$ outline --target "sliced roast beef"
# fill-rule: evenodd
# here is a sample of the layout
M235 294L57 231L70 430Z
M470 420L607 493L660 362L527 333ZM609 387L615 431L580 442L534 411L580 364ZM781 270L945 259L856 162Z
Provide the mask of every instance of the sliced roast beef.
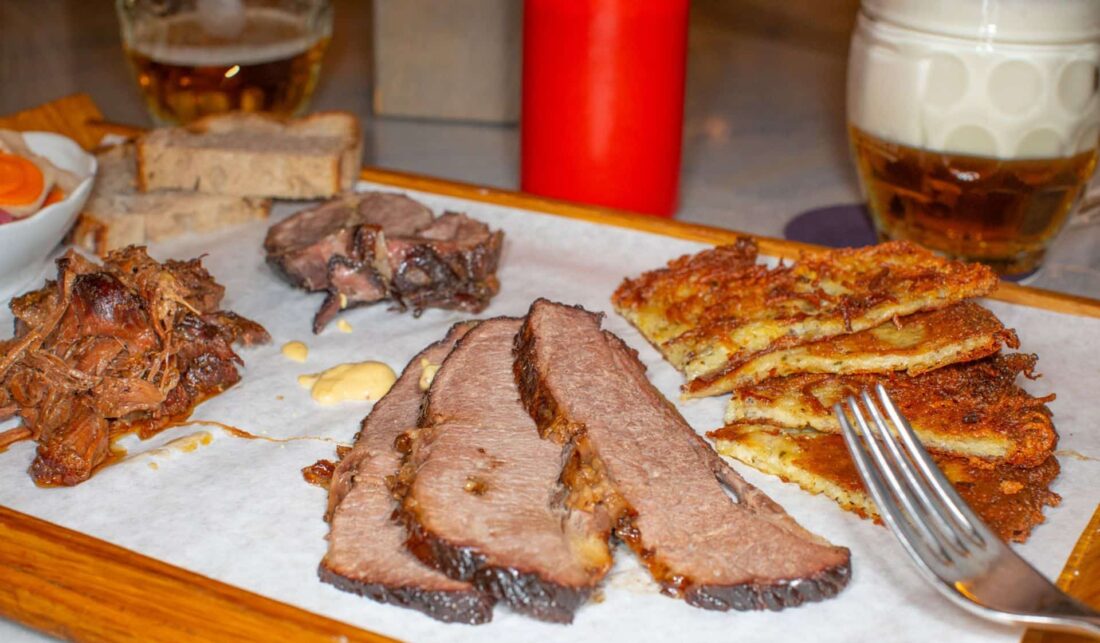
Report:
M646 377L644 366L622 341L600 329L600 315L538 299L532 306L517 340L515 372L523 401L545 437L573 444L574 449L562 475L574 507L608 512L617 535L634 550L666 592L684 598L689 604L708 609L779 609L833 596L849 581L849 552L805 530L768 497L746 482L712 451Z
M468 328L468 323L454 326L443 340L426 348L409 363L386 396L379 401L365 420L353 448L336 467L329 490L329 512L331 524L328 551L321 564L319 572L322 579L344 590L367 596L375 600L412 608L445 622L487 623L492 617L493 599L465 582L453 579L421 563L405 548L406 530L391 519L396 506L386 480L395 475L400 465L401 455L394 447L395 438L416 425L423 396L419 381L427 364L439 365Z
M456 578L468 581L525 614L548 621L571 622L576 611L610 567L609 526L590 513L568 510L561 502L564 496L559 482L562 448L539 437L535 424L520 403L512 369L512 347L522 320L500 318L482 322L461 340L435 376L423 412L420 429L410 434L409 449L401 474L402 510L409 529L408 546L417 556Z
M499 288L495 273L502 245L502 233L462 214L448 213L436 219L427 207L403 195L373 192L340 196L317 207L300 212L271 227L264 242L267 260L290 283L311 291L326 291L328 295L314 320L314 332L319 332L333 317L346 308L390 300L400 309L412 308L415 314L430 306L478 312L483 309Z

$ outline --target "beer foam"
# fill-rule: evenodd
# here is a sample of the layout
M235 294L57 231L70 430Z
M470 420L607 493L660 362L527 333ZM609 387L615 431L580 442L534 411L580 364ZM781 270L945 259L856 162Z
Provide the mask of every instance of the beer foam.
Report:
M994 40L1000 42L1059 43L1095 40L1100 37L1100 15L1096 0L1058 0L1045 2L1033 0L863 0L862 8L869 16L922 31L959 37Z
M133 51L156 62L182 66L223 66L260 64L291 58L304 52L326 34L310 34L303 28L301 19L277 9L249 8L246 13L245 27L241 29L239 38L228 42L218 33L206 33L202 17L193 12L136 25L129 46Z
M1095 0L1062 0L1048 4L1018 0L955 0L949 3L920 0L864 0L849 54L848 85L848 113L850 124L879 138L914 147L952 153L1001 158L1060 158L1095 148L1100 140L1100 97L1096 96L1100 65L1100 3Z

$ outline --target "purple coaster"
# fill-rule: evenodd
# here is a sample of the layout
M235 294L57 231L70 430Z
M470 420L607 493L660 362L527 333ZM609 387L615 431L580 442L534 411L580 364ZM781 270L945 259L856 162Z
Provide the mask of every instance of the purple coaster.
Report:
M878 242L878 237L865 206L861 203L829 206L807 211L793 218L784 228L784 238L796 241L811 243L833 248L856 247L871 245ZM1006 281L1021 282L1035 276L1039 269L1024 274L1000 276Z
M835 248L848 247L859 247L873 244L878 241L877 236L865 207L862 203L827 206L807 211L795 217L785 226L784 235L787 239Z

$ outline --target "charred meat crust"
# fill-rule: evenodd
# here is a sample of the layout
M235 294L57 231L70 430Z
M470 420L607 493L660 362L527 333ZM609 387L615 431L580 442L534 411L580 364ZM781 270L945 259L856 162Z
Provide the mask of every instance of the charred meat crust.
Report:
M321 580L344 591L367 597L375 601L392 604L419 611L437 620L448 623L483 624L491 621L494 601L491 597L476 591L431 591L412 586L401 587L378 584L357 582L328 568L322 563L317 570Z
M686 602L698 608L722 611L733 610L743 611L764 609L776 611L834 597L846 586L850 579L850 564L825 569L806 578L793 579L771 584L760 584L754 583L730 586L714 585L695 586L688 589L684 596Z
M547 581L537 573L488 565L485 557L472 548L455 545L423 529L413 510L405 506L401 513L409 534L406 544L409 550L424 563L441 571L451 578L468 582L494 598L502 601L517 611L530 615L541 620L560 623L572 623L575 610L586 601L591 592L590 588L567 587Z
M410 250L394 272L390 292L400 309L412 308L416 315L430 307L447 308L477 313L486 307L490 298L500 289L495 275L503 241L503 232L497 231L489 235L486 241L465 252L442 252L430 243L419 245Z

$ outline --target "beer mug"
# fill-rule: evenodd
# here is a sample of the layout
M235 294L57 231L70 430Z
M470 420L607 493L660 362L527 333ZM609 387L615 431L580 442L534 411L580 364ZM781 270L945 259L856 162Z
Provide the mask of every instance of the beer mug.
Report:
M1078 204L1095 167L1100 136L1100 0L863 0L850 47L847 90L850 139L864 195L880 238L912 240L949 256L983 262L1005 275L1021 275L1037 269L1048 246Z
M159 124L187 123L205 115L233 110L262 111L289 116L304 113L315 86L321 61L332 31L332 13L330 0L116 0L123 47L153 120Z

